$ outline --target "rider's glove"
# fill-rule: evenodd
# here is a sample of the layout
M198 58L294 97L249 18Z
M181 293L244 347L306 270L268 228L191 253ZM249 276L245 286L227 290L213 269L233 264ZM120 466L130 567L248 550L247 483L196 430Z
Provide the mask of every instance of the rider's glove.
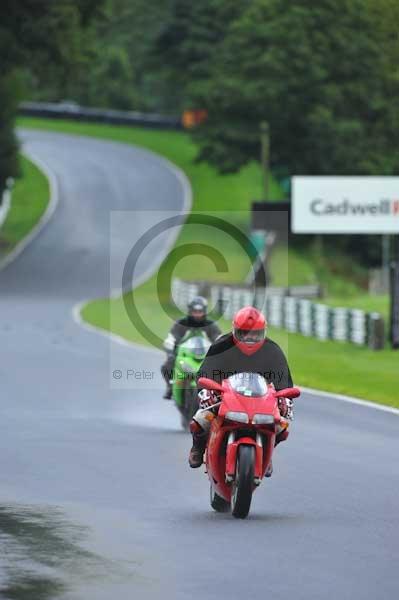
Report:
M288 420L293 420L294 418L294 403L292 399L284 398L280 398L278 399L278 403L280 414L281 416Z
M199 391L198 395L199 405L201 409L205 409L210 408L216 403L217 403L219 399L215 392L205 389L203 389Z
M172 335L174 334L169 333L164 341L163 346L165 350L168 354L174 354L174 352L176 344L176 338Z

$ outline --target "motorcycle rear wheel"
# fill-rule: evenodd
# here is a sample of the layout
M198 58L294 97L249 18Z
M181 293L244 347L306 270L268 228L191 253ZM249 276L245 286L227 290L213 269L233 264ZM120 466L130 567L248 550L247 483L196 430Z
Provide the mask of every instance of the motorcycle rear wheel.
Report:
M216 512L223 513L230 512L230 503L223 498L217 494L212 483L210 485L210 502L211 506Z
M235 518L239 518L243 519L247 517L249 512L252 498L254 477L255 454L255 450L253 446L245 446L243 445L239 447L237 462L236 475L232 490L231 505L232 514Z

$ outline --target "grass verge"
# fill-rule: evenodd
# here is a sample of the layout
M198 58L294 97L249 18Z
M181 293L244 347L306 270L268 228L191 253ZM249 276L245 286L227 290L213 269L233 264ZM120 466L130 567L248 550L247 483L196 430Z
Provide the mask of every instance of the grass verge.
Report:
M339 274L332 275L331 270L331 264L325 256L321 256L314 252L308 250L300 252L292 248L288 248L288 261L285 249L277 247L273 252L271 262L271 269L274 284L283 286L287 280L293 285L321 284L327 292L326 296L320 301L324 304L334 307L342 307L358 309L368 312L377 312L381 314L388 326L390 309L390 298L388 294L380 295L371 295L366 292L350 278L356 266L350 257L340 255L336 259L344 266L343 271L347 270L347 275Z
M376 402L399 407L396 391L398 382L397 353L387 350L376 353L353 345L328 341L324 342L279 330L270 330L269 335L283 346L288 355L296 383L306 386L360 397ZM226 213L234 211L248 211L250 200L261 196L261 174L258 166L254 163L236 175L220 176L210 166L194 164L195 148L189 138L183 133L151 131L134 128L121 128L112 126L31 119L21 119L20 124L24 126L104 138L142 146L165 156L184 170L191 182L194 194L194 210L209 211L219 210ZM127 317L122 298L96 300L86 305L82 312L83 318L92 324L120 335L131 341L149 344ZM166 335L171 323L170 318L160 309L155 276L137 288L135 296L140 313L161 338ZM288 277L291 283L310 283L318 279L309 258L296 254L291 256L288 265L289 272L284 276L285 265L277 262L276 271L283 281ZM177 270L179 276L192 278L193 274L201 272L201 277L212 278L216 276L208 262L201 264L198 260L182 261ZM347 282L339 282L332 288L337 294L330 302L344 305L345 296L341 297L339 293L343 285L348 292ZM233 276L238 280L243 276L245 268L236 262ZM190 231L184 227L177 243L191 239ZM354 288L346 300L355 302L358 290ZM219 325L226 331L230 325L222 320ZM233 254L233 249L223 246L224 253ZM165 297L161 298L161 304L169 300L165 291ZM277 199L278 188L275 183L273 190ZM226 280L233 275L227 273ZM293 281L300 276L301 281Z
M270 327L268 336L280 344L287 354L295 382L300 385L342 394L350 395L399 408L399 399L395 393L398 383L398 356L395 352L388 350L376 352L350 344L328 341L321 341L275 329ZM150 345L130 321L125 309L122 297L115 300L97 300L88 304L83 308L82 315L85 320L98 327L109 330L133 342ZM165 337L170 327L170 319L160 310L154 310L154 293L150 281L139 288L136 298L140 301L140 295L144 300L140 312L143 318L160 337ZM218 323L224 331L228 331L230 324L222 319Z
M21 156L21 168L22 174L21 178L17 179L12 192L11 207L4 223L0 230L0 260L7 254L14 249L17 244L25 237L38 222L46 209L49 201L49 185L47 179L43 174L33 163L23 156Z

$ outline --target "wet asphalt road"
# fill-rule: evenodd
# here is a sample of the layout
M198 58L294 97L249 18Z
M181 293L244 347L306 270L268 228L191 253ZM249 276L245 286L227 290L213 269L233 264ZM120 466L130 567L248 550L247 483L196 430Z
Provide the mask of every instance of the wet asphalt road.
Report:
M274 476L257 490L249 520L241 521L213 513L208 506L208 484L203 473L189 470L185 462L190 440L181 430L173 406L162 400L158 371L161 354L119 345L78 325L72 318L73 307L83 299L104 296L120 285L120 272L130 246L158 217L155 209L176 213L183 208L183 186L165 162L147 152L109 142L32 131L23 133L26 149L47 164L57 177L60 201L51 222L17 260L0 273L0 370L1 392L0 446L0 597L20 600L168 598L237 598L358 599L393 598L399 595L398 557L399 523L398 416L329 399L304 396L297 402L295 429L288 443L278 447ZM133 366L154 373L152 381L129 388L112 384L112 372L116 367L124 373ZM110 211L135 211L134 226L124 227L120 218L117 237L110 240ZM144 259L139 275L160 262L161 248Z

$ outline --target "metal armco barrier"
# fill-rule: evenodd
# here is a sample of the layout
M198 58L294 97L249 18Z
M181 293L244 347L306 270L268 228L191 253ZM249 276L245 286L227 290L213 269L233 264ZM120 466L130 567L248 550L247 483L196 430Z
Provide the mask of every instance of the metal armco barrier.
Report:
M103 123L133 125L151 128L164 129L173 129L178 130L183 128L180 117L174 116L168 116L152 113L144 113L133 111L125 111L106 109L83 107L68 102L54 103L25 102L20 104L18 113L23 116L27 116L84 121Z
M302 286L294 286L286 287L268 286L267 289L269 295L286 297L294 297L304 299L304 298L308 299L323 298L323 289L321 285L304 285ZM218 288L222 287L225 289L224 293L227 298L231 291L239 290L240 294L250 294L251 303L253 299L252 294L252 288L250 284L240 285L228 284L214 284L205 280L193 280L184 282L188 285L195 285L200 294L207 297L211 296L213 288L216 286ZM257 293L259 297L264 297L264 289L261 287L257 287ZM177 283L181 279L175 279Z
M247 288L210 283L205 286L203 281L193 281L189 282L173 278L171 292L173 300L181 310L185 311L189 301L197 295L207 295L210 299L210 303L217 313L228 319L232 319L237 310L246 305L254 305L265 313L271 326L285 329L293 333L297 333L322 340L330 340L353 343L360 346L367 346L371 349L376 350L382 349L385 344L385 325L382 316L378 313L367 313L361 310L345 308L335 308L306 299L281 294L281 287L278 294L273 293L276 288L257 289L255 296L252 291Z

